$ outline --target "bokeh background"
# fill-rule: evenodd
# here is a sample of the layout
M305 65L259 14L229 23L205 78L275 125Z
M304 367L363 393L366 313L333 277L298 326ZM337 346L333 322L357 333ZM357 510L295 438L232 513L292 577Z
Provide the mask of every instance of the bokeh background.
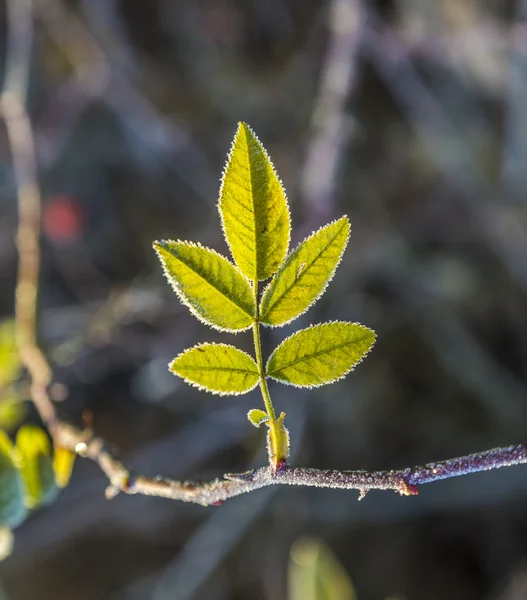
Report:
M527 440L527 1L463 0L245 0L41 0L35 3L35 32L29 109L34 126L44 206L40 329L54 367L61 413L76 423L90 410L95 428L138 472L202 480L265 463L262 432L249 426L245 413L262 402L256 392L237 398L216 398L186 386L167 371L167 362L190 344L221 338L191 317L164 281L150 242L165 237L198 240L226 254L215 206L223 163L238 121L248 121L265 144L289 193L296 244L315 228L346 212L354 228L346 255L323 299L295 324L265 335L266 352L297 327L330 319L356 320L377 330L375 349L348 379L318 390L304 391L272 385L276 407L287 412L295 464L323 468L399 468ZM519 600L527 597L527 471L518 467L426 485L417 498L373 491L360 504L354 492L277 487L232 500L216 509L142 497L104 498L105 479L93 464L79 459L70 485L53 505L37 512L17 530L15 552L0 565L0 578L8 600L188 600L286 600L291 545L301 536L314 536L330 546L354 584L358 599ZM12 317L16 266L16 201L10 154L4 129L0 132L0 315ZM1 6L0 40L5 51L5 6ZM250 346L250 335L240 334L234 343ZM28 404L25 421L39 421Z

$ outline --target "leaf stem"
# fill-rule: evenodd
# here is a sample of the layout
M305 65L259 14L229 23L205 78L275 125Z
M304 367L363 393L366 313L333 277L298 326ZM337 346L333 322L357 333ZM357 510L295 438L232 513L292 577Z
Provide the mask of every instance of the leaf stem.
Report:
M257 312L255 321L253 325L253 335L255 351L255 356L259 373L259 384L267 414L272 422L276 421L276 416L270 395L265 375L265 371L262 354L258 301L258 281L253 279L252 283L253 293Z
M271 420L274 421L276 420L276 416L273 404L270 395L268 387L266 378L261 375L260 380L260 388L264 402L266 410Z

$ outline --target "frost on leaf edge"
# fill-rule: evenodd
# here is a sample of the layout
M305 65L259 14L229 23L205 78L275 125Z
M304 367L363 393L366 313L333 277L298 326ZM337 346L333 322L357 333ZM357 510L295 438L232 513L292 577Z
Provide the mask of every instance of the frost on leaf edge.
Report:
M277 324L271 324L261 320L262 325L269 328L278 328L286 326L307 312L322 296L335 276L338 267L342 261L350 239L351 233L351 223L347 214L342 216L330 222L316 230L307 236L288 254L271 280L263 290L259 305L259 311L262 311L263 302L271 287L275 278L279 277L280 273L285 269L286 265L296 251L310 239L319 233L333 225L339 221L345 219L349 227L348 234L339 258L334 267L333 271L318 295L314 298L307 307L296 315L285 321Z
M257 380L253 386L244 391L238 392L225 392L212 389L192 381L181 375L171 368L176 360L185 354L190 351L204 346L227 347L236 350L251 359L257 369L258 368L253 357L246 352L230 344L210 342L203 342L186 349L179 353L168 365L169 372L183 380L187 384L201 391L205 391L214 395L223 396L238 396L246 394L255 389L259 382L259 375L257 371L255 373L257 376Z
M222 172L220 179L220 187L218 196L218 200L216 204L220 219L221 228L223 236L235 265L240 270L236 263L234 255L226 233L225 225L221 207L221 200L225 183L227 169L234 151L235 142L242 127L246 127L250 132L267 160L280 186L284 197L288 224L288 236L286 248L286 255L275 272L264 279L258 281L264 281L274 276L287 257L291 240L291 231L292 227L290 209L286 189L265 147L256 134L250 125L245 122L239 121L237 127L236 132L232 140Z
M269 417L266 412L260 409L253 409L255 408L248 410L247 417L249 421L254 427L258 428L263 424L269 421ZM256 420L251 418L251 414L254 414L255 412L260 413L261 417L257 422Z
M326 322L310 325L293 333L282 341L271 353L266 363L265 370L265 376L283 384L302 389L312 389L317 388L334 383L343 379L357 367L372 350L376 342L377 336L374 330L358 322L338 321L326 321ZM272 356L274 355L275 351L279 348L286 342L300 333L307 330L321 327L330 324L356 325L372 333L374 337L370 347L359 360L352 365L351 368L340 376L323 383L308 385L299 385L292 382L279 379L268 373L268 365Z
M189 309L193 316L199 321L218 331L231 333L235 334L246 331L251 328L256 317L256 304L254 304L254 314L250 315L241 307L230 300L232 304L240 309L253 319L250 324L242 328L234 329L220 326L205 319L202 315L198 313L195 307L187 298L169 272L157 246L161 246L165 243L183 244L189 247L197 247L208 251L220 258L236 270L247 283L250 290L250 285L249 281L237 266L238 265L232 263L229 259L212 248L205 246L199 242L195 242L177 239L176 240L168 239L157 240L152 243L153 248L157 255L163 269L163 273L169 284L176 294L180 302Z

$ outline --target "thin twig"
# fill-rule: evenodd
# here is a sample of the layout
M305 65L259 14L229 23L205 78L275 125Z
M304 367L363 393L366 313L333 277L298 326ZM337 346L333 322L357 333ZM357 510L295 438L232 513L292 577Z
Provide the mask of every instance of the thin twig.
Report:
M356 490L360 492L359 498L363 498L371 490L391 490L404 495L417 495L419 485L453 477L508 466L527 463L527 444L495 449L462 457L400 470L382 471L345 471L284 467L275 473L269 466L239 474L226 474L223 479L204 484L195 485L188 482L174 482L167 480L153 480L139 477L130 482L129 493L139 493L159 496L206 505L218 504L229 498L272 485L289 485Z
M38 282L40 267L40 253L39 244L41 199L37 181L34 144L30 120L25 107L28 84L30 58L32 42L31 0L12 0L7 3L8 31L8 49L6 63L4 88L0 97L0 108L5 124L13 159L13 168L15 177L19 212L19 225L17 235L19 254L18 276L15 297L16 335L21 358L31 375L34 386L45 388L50 380L51 372L46 359L36 343L36 325ZM42 405L42 409L49 419L52 415L52 411Z
M223 478L207 483L182 482L134 475L108 451L104 441L88 430L78 429L59 419L48 391L52 370L37 341L36 319L40 262L40 217L41 199L38 183L33 134L29 117L25 107L29 74L32 36L32 5L30 0L11 0L7 3L9 37L5 83L0 98L0 109L5 122L11 151L16 182L19 211L18 241L19 263L15 308L15 320L18 346L21 358L30 375L32 401L49 431L56 446L63 447L97 463L110 482L106 496L111 497L119 492L157 496L205 505L215 505L233 497L272 485L296 485L359 490L361 499L372 489L391 490L407 495L416 494L418 485L461 475L503 467L527 463L527 444L501 448L422 466L390 471L332 471L291 467L287 464L276 470L266 467L238 474L226 474Z

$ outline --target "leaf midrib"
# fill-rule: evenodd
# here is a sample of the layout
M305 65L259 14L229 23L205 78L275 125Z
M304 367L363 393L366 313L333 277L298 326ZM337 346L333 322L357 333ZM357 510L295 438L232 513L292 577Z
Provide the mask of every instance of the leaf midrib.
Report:
M340 228L333 237L324 247L313 259L308 265L302 272L299 277L294 280L293 284L288 287L283 293L278 296L276 301L262 317L262 318L270 316L272 310L277 308L287 294L292 290L294 286L304 278L313 265L327 249L341 231ZM278 279L281 273L280 272L276 276ZM283 268L282 273L284 272L287 267Z
M207 367L191 366L177 367L176 365L175 369L180 369L181 371L185 370L190 371L218 371L233 372L254 375L258 377L258 371L251 371L243 369L223 367Z
M256 208L253 181L253 164L251 158L250 146L249 141L247 126L244 126L244 134L246 147L248 168L249 172L250 193L252 208L253 233L254 263L254 279L258 281L260 260L259 253L259 248L257 236ZM257 145L256 139L254 142Z
M270 372L268 370L267 375L272 376L272 374L280 371L295 365L301 362L315 358L323 354L326 354L334 350L337 350L343 347L362 341L367 338L367 333L363 337L337 345L333 346L328 351L328 349L315 352L307 356L302 357L291 362L281 367Z
M235 306L241 310L253 320L254 320L255 316L254 314L247 312L246 308L239 304L232 298L227 295L221 290L217 287L212 284L200 273L191 265L188 264L180 257L170 253L172 257L179 261L188 268L199 277L208 285L214 289ZM216 255L216 256L220 261L224 260L229 266L234 268L237 273L243 277L244 277L242 273L237 271L235 266L223 257Z

